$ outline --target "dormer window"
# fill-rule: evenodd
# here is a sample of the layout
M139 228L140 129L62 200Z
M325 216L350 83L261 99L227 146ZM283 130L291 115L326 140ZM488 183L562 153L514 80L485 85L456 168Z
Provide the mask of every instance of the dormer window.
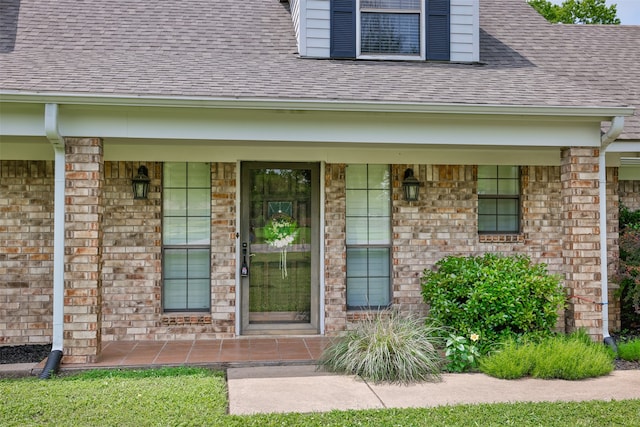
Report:
M450 0L331 0L331 39L330 52L332 58L385 59L404 60L450 60Z
M359 0L359 16L356 21L359 28L357 32L359 39L357 56L374 58L383 57L389 57L395 59L402 57L413 59L424 57L423 41L424 27L422 17L423 0Z

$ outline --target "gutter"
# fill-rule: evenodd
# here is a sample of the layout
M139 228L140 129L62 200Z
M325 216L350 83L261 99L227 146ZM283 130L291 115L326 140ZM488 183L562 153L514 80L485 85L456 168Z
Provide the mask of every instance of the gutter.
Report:
M149 95L139 96L112 94L84 94L57 92L31 92L0 90L0 99L4 102L33 103L51 103L71 105L155 107L203 108L323 111L382 112L486 115L490 114L514 116L524 115L599 118L603 120L616 116L632 116L635 110L633 107L578 107L574 106L478 104L372 101L326 99L226 98L188 96L163 96Z
M64 303L64 252L65 208L65 141L58 129L58 104L46 104L44 121L45 133L51 143L55 153L54 204L54 250L53 273L53 338L52 349L45 366L38 378L42 379L49 379L51 375L58 372L63 353Z
M615 340L609 335L609 312L608 289L608 257L607 234L607 208L606 187L607 183L606 176L606 151L608 147L621 133L624 127L624 117L616 116L612 121L609 130L601 136L601 146L599 154L599 188L600 210L599 214L600 218L600 247L601 279L602 329L604 343L611 347L615 352L616 348Z

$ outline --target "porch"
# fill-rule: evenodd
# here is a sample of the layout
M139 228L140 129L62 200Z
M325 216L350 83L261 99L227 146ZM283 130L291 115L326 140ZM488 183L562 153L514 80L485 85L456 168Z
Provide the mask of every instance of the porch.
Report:
M97 363L73 364L65 364L63 359L62 369L124 368L158 366L196 365L251 366L289 364L310 364L316 361L331 339L320 335L306 337L253 337L213 340L157 341L114 341L104 343L100 359Z

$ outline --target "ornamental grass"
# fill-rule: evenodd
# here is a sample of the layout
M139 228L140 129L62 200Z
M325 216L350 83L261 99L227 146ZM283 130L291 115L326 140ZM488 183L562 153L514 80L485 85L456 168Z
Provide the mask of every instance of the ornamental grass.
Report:
M378 383L399 383L406 384L427 381L440 381L443 359L438 349L443 347L443 329L426 325L423 319L410 315L402 315L396 310L382 310L376 315L359 322L350 330L327 347L319 360L319 366L327 371L344 374L355 374L366 380Z

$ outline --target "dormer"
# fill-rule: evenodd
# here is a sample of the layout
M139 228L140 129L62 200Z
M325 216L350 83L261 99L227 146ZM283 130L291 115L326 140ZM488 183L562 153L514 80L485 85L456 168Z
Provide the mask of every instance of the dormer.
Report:
M291 11L300 57L348 59L408 60L423 61L479 62L479 0L290 0Z

